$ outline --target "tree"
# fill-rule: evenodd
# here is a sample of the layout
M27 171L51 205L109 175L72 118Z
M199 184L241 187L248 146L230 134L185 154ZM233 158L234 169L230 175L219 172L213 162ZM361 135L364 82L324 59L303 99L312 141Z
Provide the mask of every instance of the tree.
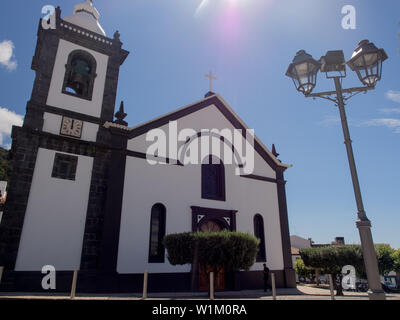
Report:
M393 260L393 271L397 272L398 284L400 283L400 248L396 250L393 250L392 254Z
M12 168L11 160L9 158L9 151L6 150L0 147L0 181L5 181L10 182L10 179Z
M203 232L189 233L172 234L165 236L163 242L168 254L168 260L172 265L197 264L208 266L210 270L217 274L223 267L230 271L247 270L254 264L258 248L259 239L251 235L243 233L224 230L220 232L202 233Z
M305 278L313 279L315 276L315 269L310 267L307 267L302 259L297 259L295 263L295 270L300 280L300 278L306 279Z
M366 278L366 273L363 258L362 250L360 245L349 245L345 246L330 246L305 249L300 249L300 254L306 266L322 269L322 272L332 274L334 279L339 278L339 285L334 280L334 285L338 295L342 295L342 287L341 285L342 275L341 271L344 265L350 265L354 266L359 277ZM380 274L385 275L394 269L395 263L395 259L393 256L393 249L388 245L383 244L381 245L376 245L375 248Z
M358 273L362 273L364 268L361 247L356 245L351 245L349 246L331 246L301 249L300 254L304 262L305 266L321 270L322 273L332 274L334 281L334 286L337 292L337 295L343 295L342 282L342 275L341 271L344 265L353 265ZM338 283L334 280L338 279Z
M400 273L400 248L396 250L393 250L392 254L393 262L393 271Z
M386 275L391 271L393 271L394 267L394 259L393 255L394 249L391 248L390 245L384 244L379 244L381 245L376 245L375 248L376 253L378 262L379 273L382 275Z

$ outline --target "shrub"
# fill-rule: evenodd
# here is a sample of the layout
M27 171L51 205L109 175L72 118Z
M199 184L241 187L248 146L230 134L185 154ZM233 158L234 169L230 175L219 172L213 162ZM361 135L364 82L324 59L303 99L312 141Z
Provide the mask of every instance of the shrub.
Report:
M237 232L225 231L210 233L203 233L199 232L193 233L168 234L164 239L165 248L167 249L169 262L173 265L178 265L191 264L196 257L199 264L211 266L216 271L224 266L228 270L248 270L254 263L258 248L259 240L255 237L248 234ZM197 257L195 255L197 245Z

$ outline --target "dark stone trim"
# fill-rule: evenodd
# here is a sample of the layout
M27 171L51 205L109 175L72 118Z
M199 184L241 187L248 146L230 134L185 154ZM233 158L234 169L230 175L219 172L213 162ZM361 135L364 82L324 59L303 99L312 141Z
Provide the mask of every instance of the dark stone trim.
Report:
M242 130L242 134L245 138L246 134L246 129L225 106L221 100L215 94L209 98L201 101L193 105L183 109L178 110L163 117L156 119L134 129L130 131L129 135L131 139L147 132L152 129L160 127L166 124L170 121L177 120L192 113L196 112L205 108L211 105L215 105L226 118L230 121L234 128ZM275 172L280 168L271 157L255 139L254 144L254 148L260 155L271 167Z
M88 293L136 293L141 294L143 287L143 274L134 273L130 274L107 273L103 273L95 271L79 271L76 292L77 294ZM64 293L68 296L71 289L73 275L73 271L60 271L56 272L56 290L43 290L41 286L41 281L45 275L38 271L14 271L6 270L3 275L3 280L0 287L0 292L14 292L55 293ZM148 278L148 293L165 292L190 292L191 275L190 271L181 273L149 273ZM263 279L263 271L241 271L228 274L229 284L225 290L249 290L262 289L264 284ZM284 280L285 274L284 270L271 270L270 273L275 273L276 285L279 289L286 286ZM269 282L271 285L271 276Z
M37 42L34 56L32 62L31 68L36 73L34 82L30 101L27 105L27 110L24 121L24 126L37 130L41 130L43 125L43 112L40 110L33 110L30 108L31 104L42 105L46 104L50 87L54 67L60 38L56 33L48 30L47 31L42 28L40 19L39 23L37 37Z
M23 127L15 127L15 130L21 130L31 135L41 136L40 147L52 150L94 157L98 152L117 151L124 155L137 158L147 159L145 153L138 152L124 149L108 140L102 143L90 141L82 140L66 136L56 135L51 133L40 131L31 130L31 129ZM164 162L172 165L183 166L183 164L172 159L168 158L152 157L152 160ZM111 132L115 134L119 133L121 135L126 134L125 131L118 132L118 130L110 130L100 126L99 129L107 132ZM67 142L75 146L75 149L59 146L66 145L61 142ZM47 143L47 141L51 138L52 143ZM57 140L60 143L56 143Z
M19 127L13 126L12 131L12 147L11 151L13 168L10 185L0 227L0 266L4 266L6 270L13 270L15 267L20 241L28 201L33 177L37 154L40 143L40 136L29 135L29 131Z
M227 229L231 231L236 231L236 216L237 210L229 210L210 208L205 207L191 206L192 212L192 231L194 232L199 231L200 226L205 222L211 220L217 222L222 227ZM202 215L205 216L199 219L198 215ZM225 220L225 218L229 219L230 223Z
M101 120L108 121L112 122L114 120L116 97L118 85L121 55L119 51L115 51L111 56L110 54L107 67L106 76L103 97L101 113Z
M92 116L72 111L47 105L42 106L35 104L31 102L28 102L27 109L27 111L32 110L32 111L41 112L43 119L43 116L44 112L51 113L58 115L67 117L92 123L101 125L105 123L105 121L103 121L99 118Z
M100 152L105 153L109 151L118 151L122 154L125 154L126 151L115 145L109 145L104 143L100 143L89 141L77 139L70 137L52 134L47 132L31 130L31 129L23 127L15 127L15 131L22 131L31 137L35 136L39 136L39 147L51 150L74 154L87 156L91 157L95 157ZM99 128L104 129L103 126Z
M98 151L105 152L106 146L97 144L93 142L81 140L75 138L57 135L45 132L32 132L27 131L32 135L39 136L39 147L47 149L52 150L68 153L93 157L94 157Z
M86 217L81 257L80 270L99 270L100 247L103 234L104 222L104 218L106 207L106 202L108 191L108 175L111 159L111 150L99 150L94 156L91 180Z
M284 178L283 170L277 170L277 189L278 197L279 213L281 233L282 249L285 274L285 287L295 287L296 285L295 273L293 268L291 254L291 248L289 228L287 207L286 194L285 186L286 182Z
M172 121L177 120L185 116L200 110L216 102L216 98L211 98L209 99L200 101L200 102L189 107L171 113L163 117L156 119L138 127L130 131L130 139L134 138L143 134L151 130L162 126Z
M103 272L116 272L117 264L119 241L122 207L125 175L126 155L114 149L111 153L110 165L107 184L107 195L104 215L104 219L102 237L100 246L99 269ZM127 138L123 136L113 135L112 138L112 145L119 149L124 150L127 146Z
M162 162L168 164L181 166L185 166L180 162L169 158L150 156L152 155L147 156L145 153L135 151L127 150L123 152L125 152L127 156L143 159L145 159L147 160L148 158L152 160Z
M269 182L273 183L277 183L277 180L272 178L256 175L251 174L249 175L240 175L240 177L256 180Z

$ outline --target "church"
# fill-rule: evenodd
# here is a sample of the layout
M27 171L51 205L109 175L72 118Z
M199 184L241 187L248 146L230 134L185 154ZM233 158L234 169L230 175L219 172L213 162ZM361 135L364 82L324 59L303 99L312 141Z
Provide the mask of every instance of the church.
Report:
M116 105L119 70L130 53L122 47L119 31L109 38L99 24L99 13L90 0L75 5L73 15L63 18L59 7L54 10L55 27L46 27L46 21L40 21L32 67L36 75L22 128L13 126L11 151L14 169L0 228L0 264L4 269L0 287L1 291L42 292L43 266L53 266L56 271L56 292L69 292L74 270L78 270L77 292L106 292L123 293L138 292L142 289L143 273L149 271L149 292L205 290L204 270L200 267L193 287L191 265L175 266L170 264L162 240L166 234L197 231L213 232L225 229L253 234L261 240L255 264L247 271L221 271L216 280L217 290L261 289L263 285L263 262L275 273L277 287L295 287L295 274L292 264L284 172L290 166L280 161L274 147L271 152L251 131L221 96L209 91L203 99L134 127L127 126L124 103ZM235 156L233 161L216 154L211 140ZM229 138L229 132L233 132L234 140Z

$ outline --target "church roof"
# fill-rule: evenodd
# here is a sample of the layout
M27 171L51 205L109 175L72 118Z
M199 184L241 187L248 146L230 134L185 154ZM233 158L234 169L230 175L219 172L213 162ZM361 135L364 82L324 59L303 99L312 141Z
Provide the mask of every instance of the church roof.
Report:
M73 15L65 18L64 20L71 23L84 28L93 32L106 36L105 32L101 26L98 21L100 15L97 9L93 5L92 0L86 0L85 2L75 5Z
M192 104L183 107L139 125L133 127L129 127L107 121L104 125L106 127L113 127L128 131L128 134L131 139L146 133L151 130L162 126L169 123L171 121L177 120L183 117L207 107L213 105L215 105L219 110L228 120L232 124L234 128L244 130L249 129L247 125L244 122L223 99L219 94L214 94ZM255 134L254 148L267 163L274 169L278 167L284 168L284 169L292 167L292 165L282 163L261 141Z

